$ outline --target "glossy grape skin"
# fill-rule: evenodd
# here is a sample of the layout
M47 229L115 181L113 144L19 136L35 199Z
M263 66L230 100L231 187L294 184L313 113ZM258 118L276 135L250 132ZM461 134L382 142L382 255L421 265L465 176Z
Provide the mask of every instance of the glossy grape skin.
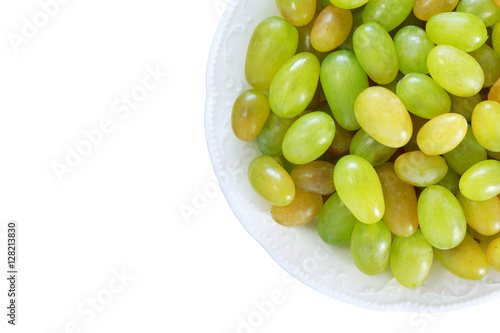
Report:
M452 46L446 45L439 45L430 51L427 61L429 72L433 79L442 87L450 93L460 97L467 97L475 95L482 89L484 82L484 74L482 69L476 60L468 54ZM460 67L460 71L455 70Z
M375 168L381 183L384 197L385 207L385 213L382 218L393 234L402 237L407 237L411 235L416 231L418 226L417 199L414 187L403 181L398 177L394 170L394 164L390 161Z
M383 26L388 32L399 26L408 16L412 10L414 0L370 0L366 5L364 10L363 19L364 22L376 22Z
M450 112L456 113L460 114L465 117L468 122L471 122L472 113L477 104L482 101L480 94L476 94L472 96L466 97L460 97L450 94L449 94L451 102L451 108Z
M354 136L350 146L350 154L355 155L362 157L368 161L374 167L382 164L388 161L392 155L396 152L397 148L392 148L384 145L374 139L369 135L362 129L359 129Z
M304 191L317 194L324 195L332 194L335 190L333 179L334 165L326 161L321 161L317 160L306 164L296 166L290 173L296 187Z
M394 43L398 57L400 71L405 74L415 73L428 74L427 63L427 58L429 53L435 45L429 38L424 29L416 26L410 25L399 30L394 37Z
M356 118L361 127L373 138L388 147L397 148L404 146L411 138L413 129L410 115L401 101L394 93L384 87L368 87L357 97L354 107Z
M264 90L268 89L275 74L282 65L296 53L298 42L298 33L295 27L281 18L277 17L269 17L263 21L257 26L252 35L249 44L246 57L245 68L245 74L247 82L253 87L257 89Z
M485 254L476 241L467 233L466 233L462 242L454 248L445 250L434 248L434 256L440 264L452 273L461 278L469 280L481 280L488 273L488 262Z
M354 228L359 221L354 216L341 200L337 193L333 193L324 204L318 217L317 227L319 236L328 244L335 246L340 246L347 243L351 240L351 235Z
M500 57L488 44L483 44L480 48L476 50L469 53L479 64L483 70L485 78L484 82L483 87L488 87L493 85L497 80L500 76Z
M408 111L422 118L429 119L449 112L451 108L451 101L448 93L431 78L426 75L419 73L410 73L403 78L397 85L396 92L397 96L401 99Z
M250 164L248 170L248 178L253 189L261 196L272 204L278 206L285 206L291 203L295 195L295 187L292 178L286 171L274 158L264 155L255 158Z
M500 237L498 237L489 244L486 254L489 265L495 270L500 272Z
M453 11L458 4L459 0L416 0L413 9L414 13L416 17L423 21L427 21L433 16L440 13Z
M397 281L402 285L408 288L414 289L422 285L427 277L433 262L433 251L432 247L425 238L420 230L416 230L415 233L408 237L395 236L392 242L390 253L390 263L393 274Z
M360 7L367 3L370 0L330 0L331 3L337 7L345 9L352 9Z
M276 0L277 7L285 20L295 26L302 26L308 24L313 18L316 11L316 0Z
M382 188L377 174L369 162L361 157L353 155L346 155L339 160L336 165L334 171L334 183L340 198L358 220L364 223L371 224L378 222L385 213L385 206Z
M360 129L354 113L354 103L359 94L369 86L368 79L366 74L353 53L349 51L344 50L333 53L326 57L321 66L320 78L324 93L335 119L342 128L350 131Z
M439 185L432 185L423 190L418 200L418 217L420 229L427 240L433 247L441 249L450 249L461 243L465 235L467 225L464 213L458 200L449 190Z
M356 265L360 271L368 275L376 275L382 273L386 268L389 262L389 256L392 238L390 231L383 221L372 224L366 224L359 221L355 226L351 236L351 254Z
M470 200L481 201L490 199L500 193L500 161L494 160L486 160L477 163L467 170L462 176L459 183L461 193Z
M500 19L500 7L492 0L461 0L456 8L456 12L466 12L478 16L484 23L488 27L493 25L497 23Z
M399 63L394 43L388 32L379 24L375 22L367 22L357 28L353 35L353 47L357 58L362 67L372 80L379 84L387 84L393 81L396 77L399 70Z
M420 151L411 151L413 152L408 152L401 155L395 160L394 167L395 171L399 178L411 185L421 187L429 186L435 184L444 178L448 170L448 166L442 156L433 156L427 155Z
M284 157L289 161L295 164L305 164L315 160L325 153L333 140L335 133L335 125L333 120L327 113L320 111L316 111L307 114L301 117L293 123L286 133L283 142L282 149Z
M271 214L274 221L284 226L298 226L306 224L310 222L316 218L321 210L323 203L322 195L306 192L296 188L294 198L291 203L285 206L277 206L273 205L271 208Z
M467 130L467 134L459 145L448 153L443 154L443 156L447 162L450 168L454 170L457 173L461 175L470 168L470 167L479 162L487 159L487 155L486 151L477 141L473 133L471 125L469 125Z
M436 185L440 185L444 187L450 191L453 195L457 194L459 190L459 181L460 177L450 166L447 173L443 179L437 183L436 184Z
M460 144L464 138L467 132L468 126L466 119L461 115L454 113L447 113L435 117L428 121L420 130L417 135L417 144L422 152L428 155L442 155L452 150Z
M452 12L448 13L441 13L434 16L429 19L426 25L426 31L428 36L435 44L439 45L443 44L450 45L466 52L470 52L476 50L485 43L488 37L486 27L479 17L468 13Z
M282 65L272 80L269 91L269 101L271 109L278 116L285 118L291 118L296 116L303 112L312 100L314 96L319 82L320 64L318 58L314 55L305 51L294 56Z
M315 49L321 52L327 52L333 50L344 42L348 36L351 30L353 22L352 14L350 10L338 8L333 5L330 5L322 10L316 19L311 32L311 43Z
M482 201L474 201L464 197L459 191L457 197L463 209L468 225L481 234L488 236L494 235L500 232L500 200L496 195L490 199Z
M258 147L262 154L270 156L275 157L282 155L282 144L286 133L295 120L299 117L289 118L283 118L278 116L271 112L266 122L257 137L257 143Z
M476 106L473 112L471 122L472 128L475 136L480 145L489 150L495 152L500 152L500 103L493 101L483 101Z
M336 130L334 138L328 150L329 153L337 155L344 155L348 153L350 148L351 143L355 133L354 131L349 131L343 128L336 123Z
M268 99L266 95L260 91L255 89L251 89L244 92L238 96L233 105L231 121L233 132L238 139L247 141L253 139L258 135L265 123L270 113L270 109Z

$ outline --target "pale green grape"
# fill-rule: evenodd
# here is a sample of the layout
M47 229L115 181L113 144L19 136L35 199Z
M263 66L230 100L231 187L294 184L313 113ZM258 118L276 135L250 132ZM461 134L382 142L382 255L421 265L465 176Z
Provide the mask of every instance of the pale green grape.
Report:
M470 167L479 162L487 159L487 154L486 150L479 144L475 137L471 127L469 124L466 135L462 141L459 145L449 152L443 155L449 166L452 169L457 173L461 175L470 168Z
M353 155L348 155L341 158L337 163L334 170L334 183L340 198L358 220L364 223L373 224L380 220L384 214L385 208L383 193L380 181L372 165L367 161L361 157Z
M481 19L473 14L458 12L447 12L438 14L430 18L426 25L426 31L428 36L435 44L439 45L443 44L450 45L466 52L470 52L476 50L485 43L488 37L486 27Z
M248 178L253 189L261 196L272 204L278 206L285 206L291 203L295 195L295 187L292 178L288 173L274 158L264 155L255 158L250 164L248 170Z
M485 101L478 104L473 111L471 122L474 135L481 146L482 146L488 150L495 152L500 152L500 103L493 101Z
M283 118L278 116L271 112L266 122L257 137L257 144L259 149L264 155L268 155L274 157L282 155L282 145L285 134L292 124L298 117L290 118Z
M390 263L393 274L397 281L405 287L414 289L422 285L427 277L433 262L433 251L432 247L425 238L420 230L415 230L417 231L408 237L403 237L395 236L392 242L390 253Z
M382 220L374 224L366 224L359 221L355 226L351 236L351 252L354 262L360 271L368 275L376 275L382 273L386 268L389 262L389 258L391 243L391 232Z
M394 42L399 62L399 69L403 74L415 73L428 74L427 63L427 58L429 53L435 45L429 38L423 28L411 25L401 28L396 34L394 38Z
M399 65L396 50L392 39L387 31L379 24L375 22L366 22L355 30L353 37L353 47L357 58L365 71L372 80L379 84L387 84L393 81L396 77L399 69Z
M335 125L333 120L327 113L320 111L316 111L307 114L301 117L293 123L286 133L283 141L282 150L285 158L292 163L297 164L305 164L315 160L325 153L332 142L335 134Z
M485 160L475 164L466 171L462 176L459 184L461 193L470 200L479 201L487 200L499 194L500 194L500 161L494 160Z
M470 53L479 64L483 70L485 78L484 82L483 87L489 87L493 85L497 81L500 76L500 57L488 44L484 44L480 48Z
M277 7L282 15L286 21L296 26L302 26L308 24L313 18L316 11L316 0L276 0Z
M414 4L414 0L370 0L365 7L363 18L363 22L376 22L383 26L387 31L391 31L402 23L408 16L412 10Z
M331 3L337 7L347 9L352 9L360 7L367 3L370 0L330 0Z
M319 236L328 244L338 246L348 243L351 239L351 235L355 225L359 222L340 199L337 193L333 193L324 204L318 217L317 227Z
M430 119L450 111L451 107L451 101L449 96L445 90L431 78L421 73L412 73L407 75L397 84L396 93L404 104L408 111L422 118Z
M394 164L395 171L399 178L408 183L414 186L425 187L435 184L443 179L448 171L448 167L443 157L439 156L433 156L427 155L420 151L411 151L398 156Z
M319 80L320 66L318 58L314 55L305 51L296 55L284 63L280 68L272 80L269 91L269 101L271 109L278 116L286 118L291 118L296 116L306 109L306 108L312 100L315 94Z
M270 17L261 22L256 28L253 33L247 51L245 67L245 75L248 83L255 88L263 90L268 89L274 76L283 63L284 63L294 55L296 51L298 43L298 33L295 27L281 18L277 17Z
M434 247L440 249L449 249L455 247L461 243L466 233L466 229L467 225L463 210L457 198L447 189L439 185L432 185L423 190L418 200L418 218L421 231L429 243Z
M484 74L482 68L474 58L468 54L452 46L446 45L437 45L429 54L427 64L429 72L432 77L439 85L452 94L461 97L467 97L475 95L482 89L484 82Z
M355 130L360 128L354 113L354 103L359 94L368 87L368 77L352 52L343 50L335 52L326 57L321 66L320 78L323 90L334 117L341 127L348 130Z
M497 23L500 19L500 7L492 0L461 0L456 8L456 12L466 12L478 16L484 23L488 27L493 25Z
M442 155L452 150L460 144L467 132L467 120L462 116L455 113L447 113L435 117L428 121L419 131L417 135L417 143L421 151L428 155Z
M374 139L369 135L362 129L361 129L356 132L351 142L350 149L350 154L360 156L367 160L371 165L376 166L380 165L388 161L392 155L396 152L397 148L392 148L384 145Z

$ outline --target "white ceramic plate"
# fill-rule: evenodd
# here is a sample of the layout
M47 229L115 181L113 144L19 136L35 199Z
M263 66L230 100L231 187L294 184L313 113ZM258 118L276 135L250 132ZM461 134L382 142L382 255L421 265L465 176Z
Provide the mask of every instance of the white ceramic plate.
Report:
M258 196L250 186L247 177L247 168L251 160L260 154L254 142L242 142L233 135L230 122L232 105L237 96L243 91L250 88L244 77L244 64L247 47L254 28L265 18L280 14L273 0L232 0L227 7L214 38L207 69L207 95L205 115L205 124L208 147L214 169L221 187L234 213L245 229L263 246L279 265L296 278L312 288L337 299L359 306L372 309L394 311L438 312L467 307L497 297L500 291L500 273L490 270L486 278L478 282L463 280L449 273L435 261L428 278L417 290L404 289L393 277L389 267L382 275L368 276L361 273L353 263L348 246L337 248L325 244L317 234L315 222L305 226L292 228L280 226L270 217L270 205Z

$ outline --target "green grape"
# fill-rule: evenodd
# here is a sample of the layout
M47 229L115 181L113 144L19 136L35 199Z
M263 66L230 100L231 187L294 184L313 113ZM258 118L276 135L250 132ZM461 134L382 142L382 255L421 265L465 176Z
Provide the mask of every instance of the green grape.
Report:
M352 9L360 7L367 3L370 0L330 0L331 3L337 7L345 9Z
M410 12L410 13L404 21L397 27L389 32L389 33L393 39L397 33L402 29L408 26L423 27L423 22L415 16L413 11Z
M452 150L461 143L467 132L467 120L462 116L455 113L447 113L435 117L428 121L420 130L417 135L417 143L421 151L428 155L442 155Z
M374 167L382 164L388 161L392 155L396 152L397 148L392 148L384 145L374 139L369 135L362 129L361 129L356 132L351 142L350 149L350 155L356 155L362 157L370 163Z
M302 26L308 24L313 18L316 11L316 0L276 0L277 7L285 20L295 26Z
M324 204L318 217L317 228L319 236L328 244L335 246L340 246L347 243L351 240L351 235L355 225L359 222L340 199L337 193L333 193Z
M422 118L429 119L449 112L451 108L451 101L449 96L445 90L431 78L421 73L412 73L405 76L398 84L396 90L396 94L404 104L408 111Z
M497 80L500 76L500 57L489 45L485 44L478 49L474 51L469 53L479 64L483 70L485 78L484 82L483 87L489 87L493 85Z
M246 57L245 70L245 75L248 83L254 88L264 90L268 89L275 74L282 65L295 54L298 43L298 33L295 27L281 18L277 17L269 17L260 23L254 31L250 40Z
M489 265L495 270L500 272L500 237L498 237L489 244L486 254Z
M485 149L480 145L473 134L472 127L468 125L467 133L461 143L455 148L449 152L444 154L443 156L448 164L448 166L460 175L461 175L470 168L470 167L479 162L487 159L487 153Z
M320 13L316 19L311 32L311 43L315 49L321 52L328 52L334 49L343 43L348 36L351 30L353 22L352 14L350 10L338 8L332 5L331 5L324 8Z
M426 31L428 36L435 44L439 45L443 44L450 45L466 52L470 52L476 50L485 43L488 37L486 27L479 17L468 13L454 12L447 12L438 14L430 18L426 25Z
M416 230L415 233L408 237L395 236L392 242L390 253L390 263L393 274L397 281L405 287L413 289L421 286L427 277L433 262L433 251L432 247L425 238L420 230Z
M477 104L478 104L482 101L481 94L476 94L472 96L468 97L460 97L450 94L449 95L451 102L451 112L460 114L465 117L468 122L471 122L472 113Z
M292 178L280 164L274 158L264 155L255 158L250 164L248 170L248 178L253 189L261 196L272 204L279 206L285 206L291 203L295 195L295 187Z
M274 221L284 226L300 226L308 223L318 216L323 204L323 200L322 195L306 192L296 188L294 198L291 203L285 206L279 206L273 205L271 208L271 214Z
M393 81L396 77L399 70L399 66L398 59L394 43L388 32L379 24L375 22L367 22L357 28L353 35L353 46L356 56L362 67L372 80L379 84L387 84Z
M319 80L320 66L318 58L314 55L305 51L296 55L284 63L275 75L271 83L269 91L269 102L272 111L280 117L289 118L295 117L305 110L312 100L315 94Z
M380 181L374 169L370 163L361 157L353 155L348 155L341 158L337 163L334 170L334 183L340 198L358 220L364 223L371 224L378 222L385 213L385 207L383 193Z
M338 50L347 50L353 52L354 52L353 43L353 35L355 31L359 26L363 24L363 18L362 20L363 15L364 7L360 7L352 10L353 22L350 34L349 35L346 39L338 48Z
M437 45L429 54L427 64L429 72L432 77L439 85L452 94L461 97L467 97L475 95L482 89L484 81L484 74L482 68L474 58L468 54L452 46L446 45Z
M467 223L472 228L483 235L489 236L497 234L500 230L500 197L495 196L490 199L482 201L474 201L467 198L459 192L457 197L463 209Z
M366 4L363 16L363 22L376 22L383 26L388 32L399 26L408 16L412 10L414 4L414 0L371 0Z
M485 254L476 241L467 233L466 233L463 241L456 247L449 249L438 249L434 248L434 256L440 264L452 273L461 278L469 280L481 280L488 273L488 262Z
M351 236L351 254L354 262L360 271L368 275L376 275L382 273L386 268L389 262L389 256L391 244L391 232L382 220L374 224L366 224L359 221L355 226Z
M394 167L395 171L399 178L411 185L421 187L429 186L435 184L444 178L448 170L448 166L442 156L433 156L427 155L420 151L411 151L401 155L395 160Z
M496 53L500 55L500 26L499 24L495 24L495 25L492 32L491 38L492 42L492 46Z
M459 181L460 177L450 166L447 173L443 179L437 183L436 184L436 185L440 185L448 189L451 193L455 195L458 193L459 189Z
M321 161L317 160L306 164L296 166L290 173L296 187L304 191L317 194L324 195L332 194L335 190L333 179L334 165L326 161Z
M270 112L270 109L268 99L266 95L260 91L255 89L251 89L244 92L238 96L233 106L231 121L233 132L237 138L245 141L254 139L259 133L265 124Z
M418 200L418 217L420 229L427 240L433 247L440 249L451 249L461 243L466 233L466 229L467 225L464 213L458 200L449 190L439 185L432 185L423 190Z
M282 145L284 137L286 133L292 124L299 117L289 118L283 118L278 116L271 112L266 122L257 137L257 143L258 147L262 154L270 156L275 157L282 155Z
M357 98L354 105L354 109L356 118L361 127L372 137L384 145L394 148L398 148L403 146L408 143L412 135L413 128L411 118L403 103L394 93L385 88L376 86L365 89Z
M470 200L479 201L487 200L499 194L500 194L500 161L494 160L485 160L475 164L466 171L462 176L459 183L461 193Z
M321 66L320 78L324 93L335 119L341 127L350 131L360 129L354 113L354 103L359 94L368 87L368 78L366 74L353 53L349 51L338 51L331 54L325 58Z
M481 146L482 146L488 150L495 152L500 152L500 103L493 101L485 101L478 104L473 111L471 122L474 135Z
M332 118L324 112L320 111L316 111L307 114L301 117L293 123L286 133L283 142L282 149L284 157L289 161L295 164L305 164L315 160L325 153L333 140L335 133L335 126Z
M492 0L461 0L456 8L456 12L466 12L478 16L484 23L488 27L493 25L497 23L500 19L500 7Z
M416 26L410 25L405 27L404 27L397 32L394 38L394 42L399 62L399 69L403 74L415 73L428 74L427 63L427 58L430 51L435 45L429 38L425 30Z
M414 13L416 17L423 21L427 21L433 16L440 13L447 12L451 12L456 7L459 0L415 0L414 8Z
M417 200L416 193L414 187L400 179L394 171L394 164L390 161L375 168L381 183L383 191L385 206L385 212L383 220L391 231L397 236L406 237L411 235L418 229Z

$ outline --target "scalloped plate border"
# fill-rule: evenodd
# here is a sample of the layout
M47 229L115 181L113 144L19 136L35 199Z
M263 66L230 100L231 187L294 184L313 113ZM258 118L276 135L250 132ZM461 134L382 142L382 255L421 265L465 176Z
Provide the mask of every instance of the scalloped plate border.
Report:
M216 176L223 192L233 212L243 226L284 270L306 285L324 294L347 303L368 309L390 311L441 312L465 308L496 298L500 293L500 273L490 270L486 278L477 282L462 280L434 264L428 279L419 289L410 290L400 286L390 274L390 269L376 277L363 276L353 265L346 262L348 249L344 248L334 249L319 241L314 225L295 228L284 228L273 222L268 213L269 206L250 190L246 177L246 164L259 153L255 144L242 143L235 139L230 128L230 116L233 102L237 95L249 87L244 78L242 59L233 57L235 50L245 50L254 27L265 17L279 14L272 0L252 0L252 6L248 6L249 0L232 0L228 4L217 29L211 48L207 66L205 120L205 130L208 150ZM344 257L333 259L338 252Z

